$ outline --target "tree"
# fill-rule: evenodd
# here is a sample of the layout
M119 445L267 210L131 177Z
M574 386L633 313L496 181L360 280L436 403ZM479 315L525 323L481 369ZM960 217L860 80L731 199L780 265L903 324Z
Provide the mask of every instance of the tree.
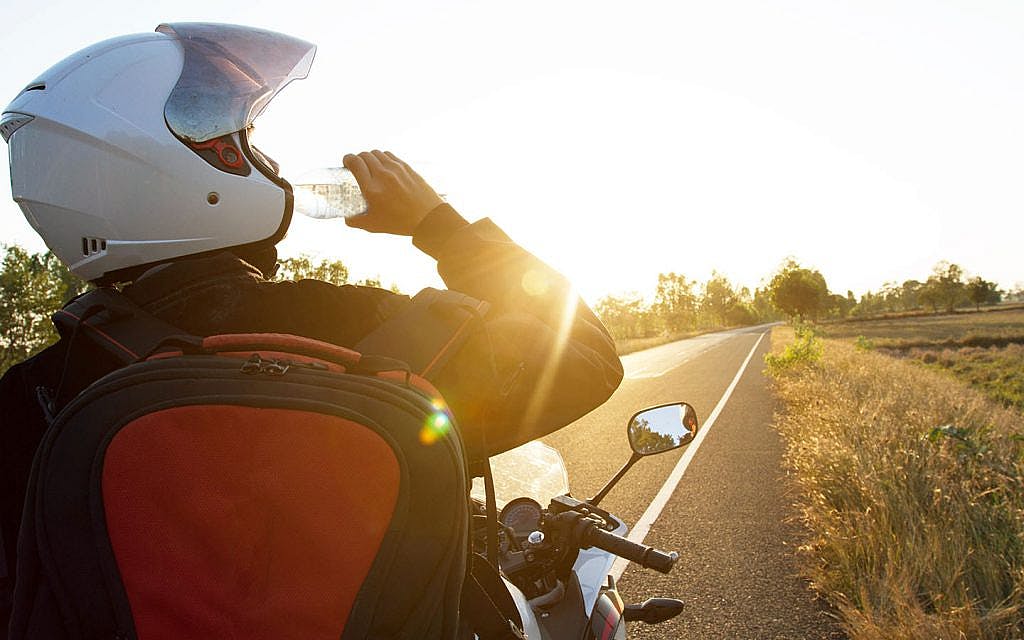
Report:
M278 270L274 277L275 281L295 281L305 279L312 279L324 281L340 286L349 283L349 270L341 261L335 260L321 259L317 264L306 253L299 256L278 260ZM375 277L368 277L353 283L360 286L384 288L379 275ZM387 288L394 293L401 293L397 284L393 283Z
M933 273L928 279L923 288L927 289L926 296L935 308L941 305L946 311L951 313L960 303L966 300L967 296L964 283L962 282L963 270L959 265L945 261L940 261L933 269Z
M333 261L322 258L319 263L314 263L309 255L303 255L279 260L279 267L274 279L280 281L311 279L326 281L339 286L347 283L349 274L346 266L340 261Z
M775 306L791 317L801 319L810 318L815 320L828 304L828 288L824 278L818 271L801 267L794 259L788 259L772 279L768 287Z
M919 299L919 295L923 285L921 282L911 279L903 282L901 286L900 301L902 310L909 311L917 308L922 305Z
M1019 302L1024 302L1024 283L1019 282L1015 284L1014 289L1010 290L1007 294L1006 299L1010 301Z
M921 287L918 293L918 299L922 305L931 307L933 313L937 313L939 305L941 301L940 288L938 283L930 278Z
M368 277L356 283L357 285L371 287L382 288L383 286L382 282L379 275L375 277Z
M847 317L856 305L855 299L852 299L852 292L848 291L847 297L837 294L829 294L826 307L830 315L841 318Z
M670 434L657 432L650 427L648 422L644 417L629 423L630 440L635 450L643 452L655 452L675 448L677 444L676 438Z
M716 271L712 271L712 277L705 283L701 307L713 320L717 324L724 324L727 320L727 314L739 301L738 296L728 279Z
M770 292L766 287L756 289L753 295L752 308L758 320L764 322L777 320L781 317L779 311L772 301Z
M71 274L59 259L50 252L31 254L19 246L6 246L0 269L0 372L40 351L57 340L57 335L50 318L63 304L86 289L87 284Z
M758 316L755 310L751 304L742 302L736 302L727 311L724 318L729 326L744 326L756 324L758 321Z
M638 294L632 293L621 296L608 296L601 298L593 309L614 339L627 339L643 337L647 337L657 332L657 317Z
M683 274L669 273L659 273L654 306L656 312L671 332L677 332L694 327L696 322L697 299L693 291L696 282L688 280Z
M996 304L1001 301L1002 295L995 283L987 281L979 276L970 279L966 285L966 292L968 299L976 305L976 310L980 310L980 304Z

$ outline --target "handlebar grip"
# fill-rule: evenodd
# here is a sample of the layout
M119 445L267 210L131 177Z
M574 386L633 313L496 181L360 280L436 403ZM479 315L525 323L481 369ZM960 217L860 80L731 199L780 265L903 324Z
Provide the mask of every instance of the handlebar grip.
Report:
M641 565L666 574L670 572L679 555L675 552L666 553L645 545L636 543L617 535L593 526L584 534L583 543L589 546L594 546Z

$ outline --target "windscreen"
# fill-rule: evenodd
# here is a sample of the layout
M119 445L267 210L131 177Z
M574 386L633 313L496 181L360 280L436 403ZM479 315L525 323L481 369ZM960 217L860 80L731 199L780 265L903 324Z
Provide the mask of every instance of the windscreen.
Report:
M182 72L165 105L165 120L176 135L194 142L202 142L244 129L255 119L277 93L292 80L306 78L316 51L315 45L280 33L242 26L210 23L175 23L160 25L155 31L177 37L185 52Z
M553 448L538 441L534 441L490 458L495 490L496 502L499 509L512 500L519 497L530 497L546 508L552 497L567 494L569 490L567 472L561 455ZM470 495L483 502L485 496L483 480L475 477Z

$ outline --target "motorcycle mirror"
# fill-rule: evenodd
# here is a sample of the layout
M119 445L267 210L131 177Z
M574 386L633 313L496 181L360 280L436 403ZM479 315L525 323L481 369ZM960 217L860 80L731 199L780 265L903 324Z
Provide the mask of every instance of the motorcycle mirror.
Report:
M698 422L696 413L692 406L687 403L673 403L641 410L630 419L627 428L627 435L633 451L640 456L654 455L678 448L691 442L696 436L698 429Z
M698 422L695 410L689 404L680 402L657 406L642 410L634 414L627 425L627 435L634 454L608 483L592 498L588 502L595 507L635 463L643 457L660 453L675 449L690 443L696 435L698 428Z

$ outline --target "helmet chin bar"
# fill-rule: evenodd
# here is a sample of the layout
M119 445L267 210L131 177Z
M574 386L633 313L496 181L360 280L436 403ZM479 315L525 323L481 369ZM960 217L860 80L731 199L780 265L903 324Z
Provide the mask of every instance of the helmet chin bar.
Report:
M267 167L276 175L280 176L280 165L254 145L250 145L250 149L255 157Z
M248 129L244 129L236 133L239 137L241 149L246 159L262 174L273 183L281 187L286 192L286 209L283 221L284 230L279 230L280 235L275 242L280 241L284 236L291 219L293 211L293 189L291 184L280 175L278 163L267 156L251 144Z
M278 164L252 146L250 142L248 129L244 129L238 132L241 149L247 160L262 174L269 180L283 189L285 197L284 210L280 224L276 232L270 237L263 241L252 243L246 247L256 248L260 246L275 245L283 239L286 235L292 219L294 207L294 197L292 184L279 175Z

